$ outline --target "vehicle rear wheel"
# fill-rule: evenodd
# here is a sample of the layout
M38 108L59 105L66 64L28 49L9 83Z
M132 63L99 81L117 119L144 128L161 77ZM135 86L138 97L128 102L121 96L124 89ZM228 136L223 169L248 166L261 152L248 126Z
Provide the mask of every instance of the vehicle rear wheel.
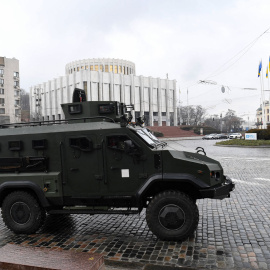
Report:
M43 224L45 220L46 214L45 210L41 207L36 199L32 195L27 192L21 191L16 191L9 194L4 200L2 206L2 217L4 222L8 228L12 231L17 234L31 234L36 232Z
M148 206L146 212L146 220L148 225L150 229L156 236L162 240L176 241L180 241L184 240L192 234L193 234L196 229L198 225L199 218L199 214L198 209L196 204L189 196L184 193L176 191L166 191L156 195L151 201Z

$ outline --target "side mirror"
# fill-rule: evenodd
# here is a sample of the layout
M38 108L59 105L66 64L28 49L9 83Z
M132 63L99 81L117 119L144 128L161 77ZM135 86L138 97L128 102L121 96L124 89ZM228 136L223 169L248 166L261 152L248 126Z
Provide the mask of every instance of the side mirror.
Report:
M132 141L131 140L127 140L125 141L124 142L124 147L125 153L126 153L128 154L133 152L135 148L135 147Z

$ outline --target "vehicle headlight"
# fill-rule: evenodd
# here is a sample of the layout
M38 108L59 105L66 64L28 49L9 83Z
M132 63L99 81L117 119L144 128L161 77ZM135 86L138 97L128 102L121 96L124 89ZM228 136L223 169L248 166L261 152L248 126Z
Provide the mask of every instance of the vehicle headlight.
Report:
M221 176L220 173L221 172L216 171L218 172L214 171L211 171L210 173L210 177L213 178L215 178L216 181L219 181Z

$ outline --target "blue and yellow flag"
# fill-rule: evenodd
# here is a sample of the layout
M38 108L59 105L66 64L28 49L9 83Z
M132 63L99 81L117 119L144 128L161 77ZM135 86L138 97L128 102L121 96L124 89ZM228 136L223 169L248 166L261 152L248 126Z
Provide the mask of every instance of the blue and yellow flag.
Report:
M268 67L267 65L266 72L266 78L268 78Z
M259 64L258 73L258 77L260 77L260 75L262 67L262 59Z

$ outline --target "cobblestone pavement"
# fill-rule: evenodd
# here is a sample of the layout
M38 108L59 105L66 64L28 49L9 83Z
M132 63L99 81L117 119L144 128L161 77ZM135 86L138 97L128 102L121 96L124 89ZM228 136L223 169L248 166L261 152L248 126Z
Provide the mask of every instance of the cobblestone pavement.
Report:
M139 215L128 216L116 215L94 215L48 216L45 225L34 235L15 235L8 230L0 218L0 247L8 243L13 243L27 246L46 247L54 249L74 250L82 252L95 252L104 254L104 258L112 261L133 262L170 266L182 266L203 269L270 269L270 178L270 148L244 148L229 148L213 146L213 141L192 140L168 141L170 148L187 151L194 151L197 146L203 146L207 155L220 161L224 169L225 174L233 178L236 184L236 188L231 197L220 201L207 199L197 201L200 217L198 228L194 235L183 242L172 242L160 241L149 231L145 219L145 211Z

